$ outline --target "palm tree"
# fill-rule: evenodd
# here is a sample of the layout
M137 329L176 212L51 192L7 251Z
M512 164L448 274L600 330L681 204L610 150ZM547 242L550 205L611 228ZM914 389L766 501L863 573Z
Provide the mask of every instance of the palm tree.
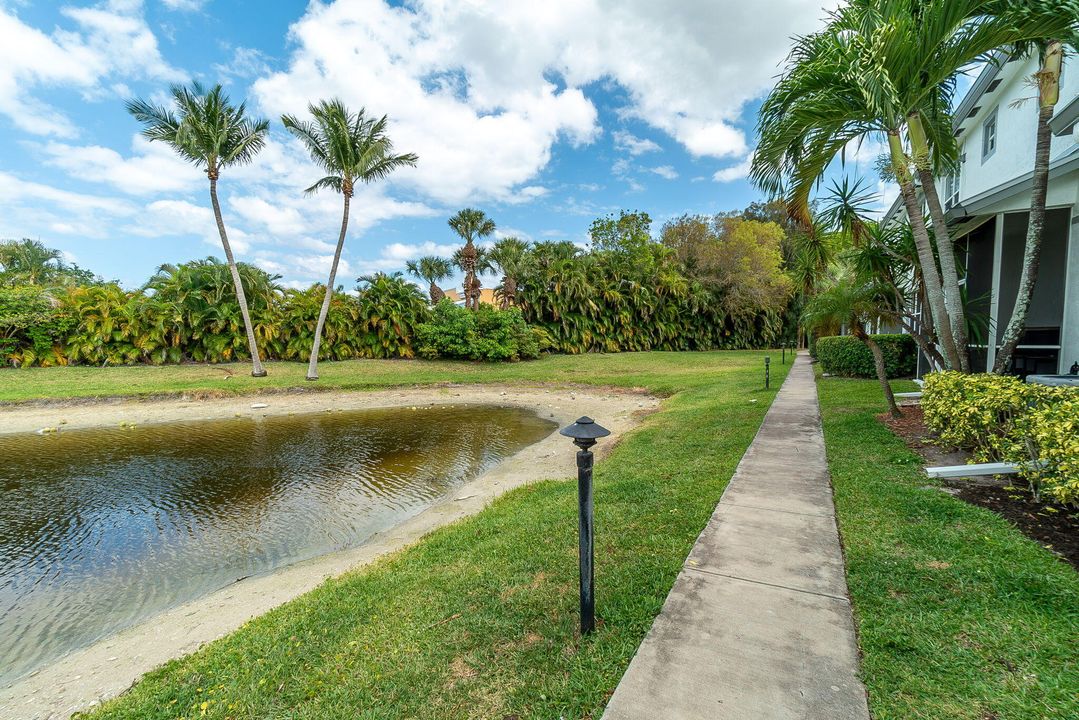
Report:
M0 273L14 283L37 285L43 284L62 267L62 257L59 251L47 247L39 241L24 239L20 241L12 240L0 242Z
M152 142L159 141L166 143L183 158L204 170L209 180L211 202L219 234L231 273L236 296L241 312L252 362L252 377L263 377L267 374L262 366L246 298L223 220L217 193L217 184L223 168L250 163L265 144L268 127L268 120L246 118L246 102L234 107L219 84L208 90L196 82L189 87L174 85L171 89L174 109L137 99L126 102L127 111L144 125L143 136Z
M306 190L308 194L327 188L343 195L343 213L340 231L325 292L325 296L316 326L306 380L317 380L317 362L322 331L329 311L337 271L346 235L352 196L357 183L368 183L385 178L393 171L404 166L415 166L419 157L412 153L394 154L392 142L386 134L387 117L376 119L367 116L363 108L354 113L347 109L341 100L336 98L309 105L309 111L315 121L302 121L290 115L281 116L283 125L307 147L312 160L328 174Z
M445 297L445 292L436 284L452 275L452 266L449 260L435 256L425 256L416 261L410 261L406 262L406 268L410 274L429 283L429 293L431 304L436 304Z
M24 284L43 286L64 286L93 284L97 282L93 273L73 263L65 262L60 251L46 246L38 240L25 239L0 241L0 283L13 285Z
M459 252L459 265L465 274L463 292L466 308L478 309L479 287L477 275L477 249L474 244L474 240L492 235L496 229L494 221L487 217L483 211L465 207L448 220L448 225L466 242Z
M942 214L938 217L930 202L934 233L942 263L939 268L910 165L919 170L919 177L948 169L957 161L949 114L957 73L1003 46L1045 36L1072 21L1048 0L1014 3L997 0L915 0L882 3L877 0L854 0L833 14L826 30L797 39L786 71L760 112L760 139L751 173L758 185L776 194L786 194L791 215L803 221L808 215L809 195L816 181L850 142L886 139L891 170L899 184L915 240L928 303L944 354L952 367L965 370L970 366L964 336L965 322L952 246ZM926 194L936 196L931 177L922 187ZM905 132L912 142L912 153L908 155L903 139Z
M492 271L493 267L488 249L478 246L473 246L471 255L467 251L467 245L455 251L452 257L452 264L466 274L462 292L466 308L478 309L482 286L481 275Z
M508 237L498 240L488 254L491 264L501 272L503 277L499 290L502 310L515 305L518 285L527 261L529 244L515 237Z
M832 284L811 299L804 310L802 318L804 324L811 330L845 325L855 337L869 349L873 357L876 374L892 417L899 418L902 414L897 405L888 379L882 350L866 329L867 324L888 314L883 300L884 292L873 281L867 282L842 268Z
M430 311L424 297L416 286L403 278L400 272L389 274L379 272L357 278L359 321L364 331L360 350L363 355L376 358L413 357L415 353L412 343L416 335L416 327L430 318Z
M1021 278L1010 320L1004 331L992 372L1003 373L1010 369L1013 354L1023 333L1038 274L1046 209L1046 202L1052 133L1049 123L1053 116L1059 97L1059 87L1064 50L1062 42L1053 38L1040 47L1041 65L1034 78L1038 89L1038 116L1031 202ZM1024 52L1027 48L1023 46L1015 49L1018 54Z

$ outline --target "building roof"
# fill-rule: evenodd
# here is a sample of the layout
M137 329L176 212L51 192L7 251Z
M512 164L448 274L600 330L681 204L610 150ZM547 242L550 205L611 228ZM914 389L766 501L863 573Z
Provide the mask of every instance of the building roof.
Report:
M993 92L999 84L994 82L1010 58L1005 51L996 51L985 65L958 105L953 115L953 132L957 136L964 130L963 126L966 121L974 117L981 109L978 104L986 93Z

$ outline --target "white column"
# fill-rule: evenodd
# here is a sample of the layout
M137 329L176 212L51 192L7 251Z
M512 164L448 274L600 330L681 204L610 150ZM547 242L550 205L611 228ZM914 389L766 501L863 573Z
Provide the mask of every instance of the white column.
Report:
M1079 361L1079 230L1075 223L1079 218L1073 205L1070 211L1070 221L1068 225L1068 234L1065 287L1064 292L1061 335L1061 349L1058 366L1058 373L1067 373L1073 363Z
M995 360L997 346L998 318L1000 299L1000 278L1002 261L1003 243L1004 213L997 213L995 220L995 226L993 250L992 286L991 293L990 313L987 346L987 371L992 372Z

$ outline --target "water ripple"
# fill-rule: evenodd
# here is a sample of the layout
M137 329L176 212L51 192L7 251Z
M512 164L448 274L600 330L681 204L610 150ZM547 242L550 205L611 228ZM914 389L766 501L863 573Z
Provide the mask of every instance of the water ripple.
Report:
M391 409L147 426L129 429L67 431L56 435L0 437L0 658L0 686L68 652L233 581L355 544L410 517L510 454L546 436L554 425L528 412L512 408L472 407L414 411Z

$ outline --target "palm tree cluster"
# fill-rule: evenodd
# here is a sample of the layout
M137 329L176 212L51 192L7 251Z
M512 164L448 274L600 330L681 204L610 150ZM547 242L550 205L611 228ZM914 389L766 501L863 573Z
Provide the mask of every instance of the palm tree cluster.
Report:
M751 221L745 226L764 229L770 239L746 238L747 243L758 250L772 243L774 252L764 273L744 272L746 257L722 256L739 243L737 231L722 238L710 230L703 244L694 246L700 256L719 256L713 264L731 269L723 278L696 276L700 257L691 257L673 247L681 227L666 226L660 243L650 237L650 218L644 213L622 213L619 218L601 218L591 226L592 246L588 251L568 241L530 243L511 235L484 247L475 241L495 233L496 225L481 209L465 208L449 219L449 224L465 243L451 259L428 256L408 264L409 273L428 284L432 305L445 297L438 283L451 276L455 267L464 275L465 309L478 310L482 275L492 272L501 277L494 291L501 310L518 306L528 324L543 329L555 350L566 353L635 351L655 349L678 350L757 347L774 343L782 333L784 312L790 293L779 253L784 231L774 224ZM747 289L763 287L752 280L763 273L776 281L766 287L770 297L745 297ZM698 221L687 216L679 222Z
M205 171L209 182L210 199L246 335L253 376L265 376L260 357L257 335L237 265L228 238L217 194L217 183L224 168L251 163L265 144L269 129L269 121L247 117L246 104L233 105L219 84L207 90L197 82L189 87L178 85L171 88L172 108L139 99L128 101L127 110L144 126L143 135L149 140L167 143L182 157ZM307 380L316 380L320 345L333 298L336 275L347 231L351 201L357 185L383 179L400 167L415 165L419 158L413 153L395 154L392 143L386 133L387 117L369 117L365 110L351 111L337 98L308 105L312 120L303 120L287 114L280 118L286 129L303 143L314 161L326 174L307 189L307 194L326 189L342 194L343 208L341 226L321 307L312 335Z
M763 105L759 117L759 140L750 175L761 188L785 199L790 215L812 234L810 194L821 176L852 144L880 142L887 146L886 170L898 182L916 252L921 296L927 311L921 319L945 367L969 371L968 326L953 243L933 178L953 171L958 160L950 113L959 76L981 62L998 62L1001 47L1017 52L1033 43L1072 37L1079 18L1079 4L1069 0L853 0L831 14L827 26L817 33L797 38L782 77Z
M568 353L761 347L773 344L782 334L791 281L780 265L784 233L775 223L739 218L682 218L665 225L660 241L651 238L646 214L632 214L637 226L633 232L605 237L596 229L613 225L608 217L593 223L593 246L587 250L569 242L530 243L514 237L500 238L488 247L475 246L475 262L465 266L477 273L493 271L501 278L494 290L499 307L479 306L478 298L460 315L437 310L448 303L437 283L452 274L452 260L430 256L408 263L409 271L428 282L427 295L399 273L364 276L355 295L328 292L317 284L305 290L282 289L276 276L242 262L234 264L248 312L243 312L233 285L233 266L214 257L161 267L139 290L129 291L114 283L0 286L0 349L9 363L20 365L227 362L250 358L249 334L254 336L263 358L310 361L310 348L318 347L318 359L409 357L443 346L423 339L442 338L446 356L509 359L533 357L532 346ZM467 353L454 338L490 332L491 336L469 339Z
M44 301L39 301L46 289L32 284L0 289L0 336L9 341L0 347L9 362L18 365L173 363L189 361L218 363L248 358L247 327L255 334L264 357L285 360L306 359L320 323L326 343L320 344L320 359L413 357L416 327L430 318L427 303L415 286L398 275L369 276L356 295L335 294L328 311L324 311L325 287L316 284L305 290L283 289L277 282L279 277L242 262L235 265L249 306L246 318L237 301L229 265L212 257L177 265L163 265L141 289L130 291L112 282L49 288ZM5 302L13 291L24 313L33 308L35 316L24 320L6 311Z
M96 281L93 273L65 260L60 251L47 247L39 241L29 239L0 241L0 285L31 285L44 286L82 284L88 284Z

